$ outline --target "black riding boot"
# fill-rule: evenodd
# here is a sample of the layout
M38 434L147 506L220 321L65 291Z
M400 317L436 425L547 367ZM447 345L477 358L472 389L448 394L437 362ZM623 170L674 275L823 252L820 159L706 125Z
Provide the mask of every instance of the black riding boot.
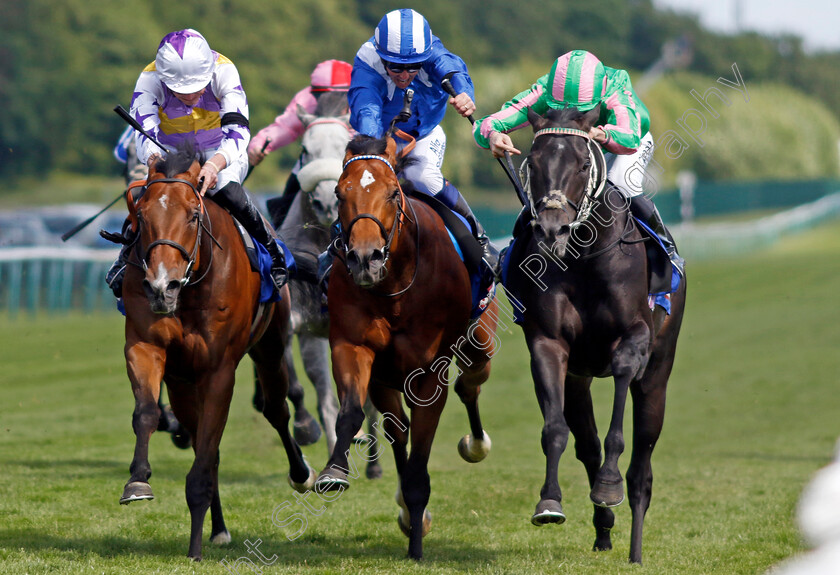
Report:
M122 294L123 281L128 258L128 254L136 239L136 234L131 228L130 222L127 218L123 225L121 234L117 234L108 232L100 232L105 238L115 242L120 242L122 246L117 258L106 274L105 279L106 283L112 290L116 298L121 298Z
M337 219L330 227L330 240L326 250L318 256L318 266L317 275L318 283L321 287L324 294L327 292L327 280L333 264L334 256L333 246L340 233L340 223Z
M272 224L276 230L280 230L283 223L300 188L300 184L296 174L292 173L288 178L283 192L281 196L268 200L266 204Z
M643 194L639 194L634 196L630 197L630 210L632 214L647 225L658 235L665 247L672 264L675 266L679 274L684 277L685 273L685 260L678 254L676 245L674 240L667 228L663 222L659 213L652 200Z
M285 255L275 240L273 232L240 183L230 182L217 191L213 197L217 204L228 210L243 226L250 235L267 249L272 259L271 276L278 293L287 282L289 275L285 260Z
M458 195L457 200L451 209L458 214L465 218L473 231L475 238L481 247L483 252L482 259L496 280L500 277L499 260L499 251L490 241L482 225L476 218L463 196L456 190ZM448 183L449 187L453 184Z

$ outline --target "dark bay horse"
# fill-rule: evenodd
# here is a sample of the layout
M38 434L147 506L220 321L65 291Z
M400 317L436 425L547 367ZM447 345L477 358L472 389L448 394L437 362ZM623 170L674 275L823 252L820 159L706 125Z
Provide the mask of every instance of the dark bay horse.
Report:
M462 457L473 462L483 459L491 447L489 437L482 429L477 403L480 386L489 377L491 356L495 351L496 303L478 321L470 322L471 288L467 271L454 248L439 216L426 204L405 195L399 183L395 140L390 138L374 139L360 135L349 144L337 190L343 247L331 272L328 290L332 366L340 401L335 450L315 484L316 492L347 489L358 465L353 456L367 456L359 450L350 455L351 440L365 419L362 407L368 395L384 419L384 436L391 442L399 478L397 501L401 508L398 521L409 540L408 557L422 558L422 538L430 527L431 517L426 508L431 493L427 465L437 425L447 397L449 368L453 354L458 355L455 389L468 410L471 432L458 447ZM411 412L410 421L403 407L402 393Z
M212 516L211 542L220 544L231 541L222 514L218 486L219 445L228 415L237 365L247 351L256 364L265 400L264 416L279 433L290 463L289 482L302 493L314 483L315 473L309 468L288 429L290 415L286 401L288 374L283 352L287 343L290 308L288 289L284 288L279 302L259 304L260 275L252 271L243 242L230 215L213 201L205 201L196 189L200 163L190 144L151 166L145 195L128 205L141 237L130 257L123 288L126 317L125 358L135 400L133 427L137 439L130 469L131 475L120 500L123 504L154 497L148 481L152 471L147 456L150 436L157 427L160 412L157 402L164 380L174 413L191 435L195 459L186 479L186 497L191 517L189 556L201 560L203 524L208 507Z
M531 370L543 418L542 447L546 457L546 476L532 521L536 525L565 522L558 479L558 465L570 432L574 435L576 456L584 465L590 482L596 533L595 550L610 549L614 513L609 509L624 500L623 481L617 461L624 449L623 420L628 389L633 399L633 448L627 478L632 520L630 561L641 563L643 521L651 500L652 478L651 455L663 425L666 387L672 367L685 303L685 280L671 296L670 316L658 305L654 313L649 304L648 262L643 238L632 221L625 197L606 181L604 158L599 146L588 138L588 130L598 118L598 108L587 114L571 108L551 111L544 117L528 112L536 137L522 168L528 175L530 213L512 248L505 286L525 307L522 325L531 357ZM613 411L604 444L604 461L594 418L590 387L594 376L614 378Z

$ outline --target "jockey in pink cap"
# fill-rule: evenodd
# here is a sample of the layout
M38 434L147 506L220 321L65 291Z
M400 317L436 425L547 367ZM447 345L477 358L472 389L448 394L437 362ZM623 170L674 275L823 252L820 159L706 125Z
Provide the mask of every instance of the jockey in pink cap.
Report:
M310 85L297 92L281 114L276 117L274 121L254 135L248 147L248 157L251 168L258 165L269 153L286 146L297 140L304 133L304 127L297 114L298 105L309 114L315 113L318 99L321 95L328 92L345 92L349 89L352 65L344 61L332 59L319 63L312 72ZM300 160L293 167L281 198L269 200L269 210L277 216L273 223L278 229L300 187L297 175L300 169Z

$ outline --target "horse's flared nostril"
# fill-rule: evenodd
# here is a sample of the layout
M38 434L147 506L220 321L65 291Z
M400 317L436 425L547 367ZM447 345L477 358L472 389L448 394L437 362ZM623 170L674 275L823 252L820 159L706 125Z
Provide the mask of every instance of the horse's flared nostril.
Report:
M385 252L381 249L377 248L372 251L370 258L370 264L380 266L384 264L385 258Z
M171 292L180 290L181 286L182 285L180 281L176 280L170 280L167 285L166 292L170 293Z
M153 297L154 293L154 291L148 279L144 279L142 282L143 291L148 298Z

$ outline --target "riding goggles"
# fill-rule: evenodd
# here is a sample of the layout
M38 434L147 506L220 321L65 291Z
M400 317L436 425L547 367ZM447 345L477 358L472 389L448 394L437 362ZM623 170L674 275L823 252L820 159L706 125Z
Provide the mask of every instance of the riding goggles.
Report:
M405 64L393 62L388 61L383 59L382 62L386 69L396 74L402 73L404 71L411 73L419 72L422 67L422 62Z

